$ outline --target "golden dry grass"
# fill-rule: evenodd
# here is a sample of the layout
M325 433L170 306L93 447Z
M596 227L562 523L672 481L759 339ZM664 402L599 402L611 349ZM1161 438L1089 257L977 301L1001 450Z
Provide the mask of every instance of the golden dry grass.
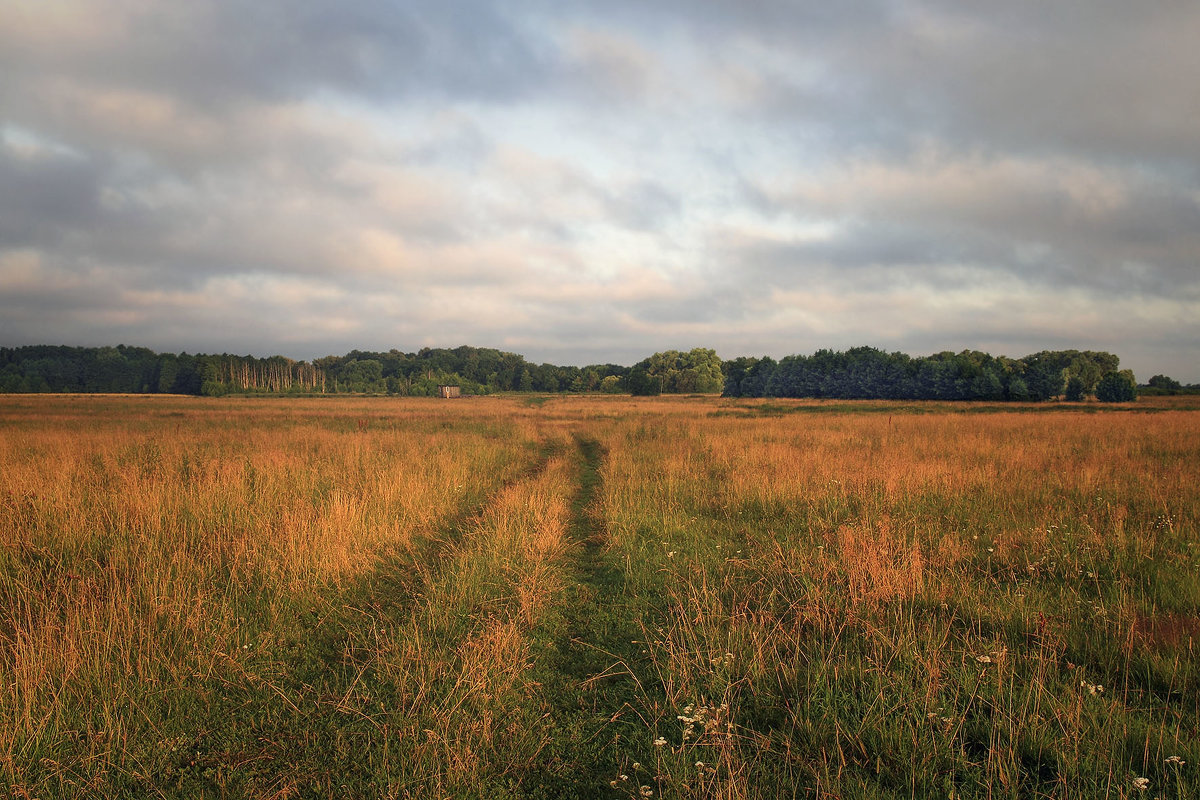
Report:
M761 796L753 766L774 763L786 779L857 795L883 785L904 794L934 790L1069 793L1070 781L1114 783L1114 797L1130 789L1130 770L1159 773L1167 755L1192 748L1200 709L1193 639L1185 632L1197 609L1200 421L1194 413L970 412L970 406L889 410L888 404L847 404L844 413L828 413L821 403L729 404L725 416L677 402L660 404L654 423L630 420L612 436L605 478L609 530L643 593L666 597L666 624L645 631L669 703L654 728L676 743L675 788L688 797L718 790L726 796ZM677 708L724 705L735 724L750 718L734 743L678 739ZM685 767L695 754L713 771L701 781ZM1098 702L1087 687L1108 683L1122 693ZM810 748L799 762L788 756L798 741Z
M850 796L1127 796L1137 775L1181 797L1197 785L1168 755L1199 762L1200 676L1193 653L1200 628L1200 414L1165 400L1121 411L922 404L724 401L711 398L480 398L471 400L0 397L0 772L12 787L53 797L145 791L339 796L339 770L386 795L465 796L537 784L546 774L588 793L735 798L776 796L785 788ZM176 716L181 692L197 713L233 714L235 744L208 747ZM594 441L602 483L593 508L576 508L588 443ZM554 673L572 659L577 645L597 660L587 675ZM190 765L174 753L186 741L197 752ZM331 676L309 675L307 663L326 664Z
M529 464L537 438L518 412L409 403L235 401L224 403L178 398L155 400L56 398L6 400L0 441L2 593L5 609L0 665L7 679L0 688L0 713L5 719L0 747L10 765L21 745L65 724L73 709L103 703L106 735L120 739L130 693L218 672L227 652L245 640L245 617L266 615L255 623L270 628L272 610L256 606L348 580L375 566L381 555L432 531Z

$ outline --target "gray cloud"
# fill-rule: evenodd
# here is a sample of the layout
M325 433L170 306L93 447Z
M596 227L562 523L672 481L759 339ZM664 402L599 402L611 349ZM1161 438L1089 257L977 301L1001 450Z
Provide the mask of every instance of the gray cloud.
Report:
M1194 343L1200 332L1200 97L1191 85L1200 65L1194 42L1200 11L1183 3L961 3L948 0L806 3L731 0L523 4L519 11L483 0L443 3L213 2L163 5L142 0L42 4L17 0L0 8L0 339L7 344L47 341L316 355L347 350L475 343L565 362L627 360L664 347L715 346L725 355L800 352L868 343L916 352L974 347L1017 355L1053 346L1111 348L1138 371L1200 381Z
M94 223L99 215L99 175L95 166L82 159L64 155L44 154L21 158L12 148L0 147L0 212L0 241L9 247L56 246L68 231Z
M407 94L438 94L497 101L527 92L548 56L513 16L486 2L439 3L423 1L400 4L374 0L347 5L311 0L298 2L225 0L172 7L144 0L122 0L100 6L80 1L62 3L55 14L33 3L17 3L8 13L13 24L3 39L6 65L35 75L41 69L80 75L138 90L167 94L218 110L249 100L275 102L303 97L315 90L335 90L385 99Z

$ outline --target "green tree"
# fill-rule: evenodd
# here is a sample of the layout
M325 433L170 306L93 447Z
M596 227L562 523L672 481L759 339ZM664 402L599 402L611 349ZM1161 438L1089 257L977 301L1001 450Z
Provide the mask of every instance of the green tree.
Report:
M159 365L158 376L155 390L159 393L169 393L173 392L179 373L179 360L175 355L169 354L162 356Z
M382 363L375 359L352 359L343 365L339 379L345 391L367 393L381 393L387 391L387 385L383 378L383 370Z
M658 376L652 375L645 366L635 366L627 378L627 387L633 396L656 396L662 393L662 379Z
M228 393L228 387L220 378L217 366L213 361L209 360L204 364L202 371L201 395L219 397Z
M1148 386L1152 388L1157 389L1166 394L1175 394L1183 389L1182 384L1178 381L1164 375L1159 374L1154 376L1149 379Z
M1131 402L1137 399L1137 389L1136 382L1131 371L1127 370L1121 371L1110 371L1101 378L1096 388L1096 398L1102 402Z
M1038 401L1045 401L1062 394L1066 381L1065 374L1066 368L1060 366L1061 359L1054 358L1052 354L1043 353L1025 357L1026 368L1023 377L1027 386L1030 399Z
M1020 375L1012 374L1009 379L1007 389L1007 399L1014 401L1024 401L1030 399L1029 391L1025 381Z
M638 363L634 368L644 370L649 377L657 380L658 390L663 393L712 393L721 392L725 384L722 361L712 349L695 348L686 353L673 350L658 352ZM631 390L635 384L629 383Z

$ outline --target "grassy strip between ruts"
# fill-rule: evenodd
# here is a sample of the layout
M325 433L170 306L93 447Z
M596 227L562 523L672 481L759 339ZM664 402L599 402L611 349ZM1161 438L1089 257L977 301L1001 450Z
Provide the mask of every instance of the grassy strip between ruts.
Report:
M542 589L531 584L543 556L554 557L558 525L552 505L538 500L564 479L562 443L546 443L537 464L433 536L385 560L378 569L333 598L311 598L312 608L302 609L282 647L259 659L247 652L238 667L239 678L196 700L205 723L180 746L180 760L162 774L149 776L141 788L181 796L264 796L375 797L477 795L488 787L502 790L519 765L508 762L515 753L536 753L538 743L522 740L533 720L517 720L525 691L526 631L538 612Z
M653 604L628 592L623 565L608 547L602 504L603 448L598 440L575 434L579 457L579 486L574 498L569 533L572 555L565 595L541 631L545 653L533 668L544 710L545 749L534 768L521 778L521 796L532 798L588 798L613 796L613 783L627 789L631 754L650 749L653 737L646 710L663 706L662 688L651 668L643 641L644 621L657 613Z
M601 450L596 440L577 438L576 457L552 447L543 468L501 490L493 512L460 522L451 546L433 542L414 558L388 562L368 580L354 587L296 632L290 659L245 664L246 681L221 688L202 735L180 747L184 754L173 772L149 783L185 796L259 794L322 796L426 796L564 798L608 797L631 761L630 752L652 748L651 728L639 709L662 707L661 689L638 676L650 673L639 607L625 594L623 572L606 553L599 497ZM544 492L557 492L569 511L533 524L507 515L556 506ZM441 565L436 573L414 581L404 577L426 565ZM525 544L533 544L533 559L514 563ZM521 539L545 537L541 546Z

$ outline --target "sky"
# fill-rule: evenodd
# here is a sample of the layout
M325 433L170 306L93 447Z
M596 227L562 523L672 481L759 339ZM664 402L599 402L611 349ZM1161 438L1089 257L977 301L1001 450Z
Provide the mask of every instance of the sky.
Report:
M1156 373L1200 383L1200 4L1186 0L855 1L645 0L486 2L482 0L262 0L164 3L159 0L0 0L0 344L142 345L159 351L224 352L308 359L347 351L488 346L559 364L631 363L662 349L714 348L720 356L800 354L865 345L917 355L971 349L1016 357L1047 349L1110 350L1143 382Z

